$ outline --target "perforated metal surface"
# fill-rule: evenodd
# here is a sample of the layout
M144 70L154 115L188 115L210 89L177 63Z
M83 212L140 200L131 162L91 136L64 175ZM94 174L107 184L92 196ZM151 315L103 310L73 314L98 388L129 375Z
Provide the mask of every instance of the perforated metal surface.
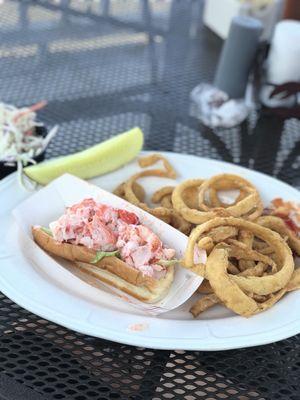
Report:
M202 0L148 0L57 1L7 1L0 5L0 100L20 105L29 104L45 98L50 102L39 116L50 125L59 124L60 128L57 138L48 148L47 157L73 153L138 124L145 132L147 149L170 150L234 162L275 175L295 186L300 186L299 163L300 123L296 119L284 121L254 113L238 128L213 131L199 125L189 100L189 92L198 82L212 80L221 44L219 39L201 25ZM1 295L0 300L0 371L7 378L0 380L0 397L5 394L6 399L134 399L240 399L300 399L299 373L300 369L299 337L262 347L235 351L213 352L156 351L121 345L75 333L44 320L28 312Z
M27 312L2 296L1 303L0 369L7 375L43 394L50 396L54 399L74 399L78 400L95 399L184 399L191 400L200 398L209 399L237 399L241 400L260 399L299 399L299 340L294 338L271 345L250 349L222 352L213 352L157 351L131 347L89 337L72 332Z

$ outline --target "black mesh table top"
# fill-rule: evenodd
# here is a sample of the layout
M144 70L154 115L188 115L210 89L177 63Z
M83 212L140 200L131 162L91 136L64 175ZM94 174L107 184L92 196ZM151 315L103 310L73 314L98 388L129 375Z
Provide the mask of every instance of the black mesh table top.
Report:
M189 98L190 90L199 83L212 81L222 42L202 24L202 0L63 0L7 1L0 3L0 100L20 106L29 105L41 100L47 100L49 105L38 114L50 126L59 124L59 133L47 150L47 158L79 151L134 126L141 126L146 138L145 149L173 151L229 161L273 175L295 187L300 187L300 122L296 119L284 119L255 112L237 128L213 130L203 127L195 117ZM34 315L0 294L0 399L34 400L39 399L101 400L110 399L152 400L169 399L236 399L241 400L260 399L300 399L300 336L265 346L224 352L158 351L118 344L76 333Z

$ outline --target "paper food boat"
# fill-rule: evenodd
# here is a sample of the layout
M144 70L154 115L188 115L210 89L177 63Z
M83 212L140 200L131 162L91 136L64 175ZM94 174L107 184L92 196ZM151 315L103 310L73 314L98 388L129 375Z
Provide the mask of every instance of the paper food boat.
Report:
M99 296L108 296L108 290L144 312L154 315L169 311L179 306L191 297L202 281L202 278L178 265L175 268L175 277L171 288L166 297L156 303L148 304L138 300L113 287L107 285L76 269L73 263L50 256L45 252L33 241L31 230L32 225L50 226L48 224L64 213L65 207L70 206L86 198L93 198L97 201L118 208L122 208L137 214L141 222L153 230L160 238L164 244L175 249L177 258L181 258L185 250L188 238L183 234L157 218L122 199L98 187L69 174L65 174L38 191L31 196L13 210L18 232L18 245L26 259L36 267L41 269L41 272L59 277L63 286L67 287L69 279L75 275L83 281L76 282L84 286L81 290L89 291L89 284L99 289Z

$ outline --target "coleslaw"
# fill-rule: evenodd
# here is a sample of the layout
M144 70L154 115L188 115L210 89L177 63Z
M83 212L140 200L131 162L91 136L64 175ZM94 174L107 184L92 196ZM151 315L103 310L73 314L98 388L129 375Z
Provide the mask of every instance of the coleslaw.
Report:
M20 183L24 186L23 177L23 167L29 164L35 164L36 162L34 158L40 155L45 149L57 132L57 126L56 126L50 130L46 137L43 137L36 134L36 128L44 125L36 120L36 111L42 108L47 104L43 101L29 107L18 108L12 105L4 103L0 103L0 162L1 162L8 166L17 166L17 169Z

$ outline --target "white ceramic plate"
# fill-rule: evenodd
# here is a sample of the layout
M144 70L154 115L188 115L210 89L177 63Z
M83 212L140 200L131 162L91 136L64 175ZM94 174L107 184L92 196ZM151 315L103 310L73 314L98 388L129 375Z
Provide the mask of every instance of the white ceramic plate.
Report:
M225 308L217 306L202 314L201 318L194 320L188 312L189 307L195 297L186 304L177 309L157 317L148 317L116 298L109 302L102 303L98 295L96 299L84 295L84 286L75 292L60 285L57 278L43 272L28 262L20 252L13 254L9 251L3 239L12 226L11 210L29 195L18 186L16 175L14 174L0 182L0 235L2 239L0 243L0 290L19 305L42 317L79 332L98 337L137 346L162 349L211 350L224 350L265 344L287 338L300 332L300 291L290 292L271 309L248 319L235 315ZM230 164L191 156L172 153L165 154L176 168L180 176L179 180L194 177L207 177L224 172L240 174L257 186L266 205L273 198L279 196L290 200L299 201L299 192L286 184L263 174ZM134 162L115 172L92 180L96 184L107 190L111 190L137 170L137 164ZM171 181L157 178L146 178L149 193L155 189Z

